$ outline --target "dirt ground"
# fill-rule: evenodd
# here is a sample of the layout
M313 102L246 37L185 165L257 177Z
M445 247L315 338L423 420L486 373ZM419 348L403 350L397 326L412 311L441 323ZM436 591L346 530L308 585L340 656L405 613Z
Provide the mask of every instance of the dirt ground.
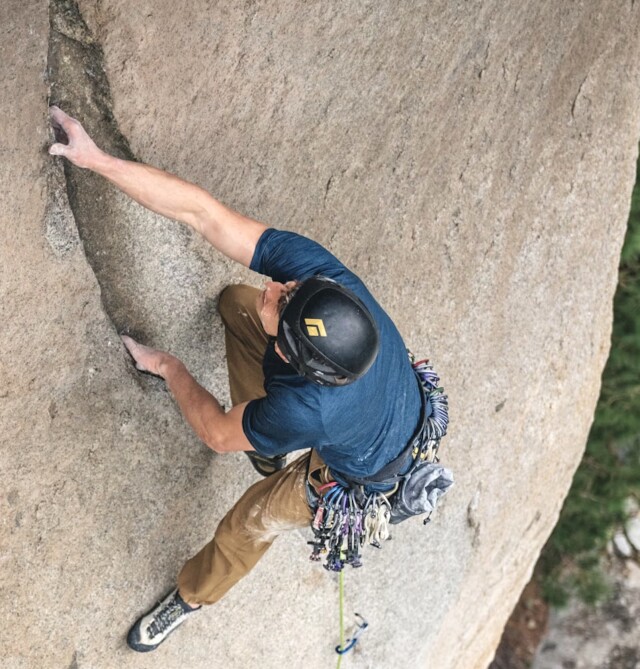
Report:
M640 613L640 566L633 560L623 560L611 555L603 564L611 589L610 597L594 607L575 601L562 610L550 610L541 596L540 589L534 579L527 585L505 628L495 658L488 669L638 669L640 665L640 627L637 623Z
M532 669L638 669L640 664L640 567L634 559L624 560L610 555L603 566L611 587L611 596L596 606L588 606L579 602L571 602L566 608L551 613L548 632L544 637L532 663Z
M549 607L542 597L539 585L535 580L531 580L525 588L517 605L508 621L495 657L488 669L529 669L535 654L548 628L549 614Z

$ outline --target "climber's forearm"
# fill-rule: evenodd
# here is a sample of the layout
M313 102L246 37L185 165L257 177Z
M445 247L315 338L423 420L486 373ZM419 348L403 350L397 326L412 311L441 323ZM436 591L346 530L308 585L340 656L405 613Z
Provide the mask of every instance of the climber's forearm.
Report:
M249 267L258 239L267 227L262 224L242 215L225 206L200 187L169 173L148 165L119 159L101 152L91 169L105 177L126 194L150 210L189 225L201 234L217 249L232 259Z
M210 448L218 453L254 450L243 432L242 417L246 403L237 406L227 413L215 397L199 384L188 371L182 362L173 356L165 355L159 367L159 373L165 380L169 389L177 402L185 418L202 441Z
M202 234L213 246L232 259L249 266L257 243L266 226L234 211L219 202L203 189L172 174L145 164L119 159L99 149L79 122L55 106L50 109L51 118L60 140L48 148L51 154L65 157L78 167L89 169L103 176L132 198L152 211L187 224Z

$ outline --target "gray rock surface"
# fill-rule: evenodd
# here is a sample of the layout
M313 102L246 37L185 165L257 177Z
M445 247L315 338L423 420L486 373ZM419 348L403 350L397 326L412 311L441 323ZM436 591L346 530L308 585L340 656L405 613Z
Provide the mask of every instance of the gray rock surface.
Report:
M46 156L48 96L79 115L103 145L195 180L232 206L270 224L308 234L326 245L365 279L415 351L431 356L449 393L453 422L442 455L457 474L457 486L427 531L417 522L398 527L384 551L367 555L364 569L347 573L347 611L360 611L371 623L349 667L438 666L443 669L485 667L555 520L585 445L609 344L611 307L640 134L640 7L626 0L520 4L501 2L246 2L80 1L80 15L71 0L51 0L52 21L44 0L6 0L0 7L0 101L6 128L1 144L2 226L0 365L0 519L0 647L8 669L167 667L331 667L337 635L337 580L306 561L305 532L279 539L261 564L221 602L190 622L153 656L134 656L123 644L127 628L172 582L182 562L205 542L228 507L255 478L243 455L215 456L195 439L162 386L134 374L116 335L126 325L179 354L214 393L227 400L224 353L215 305L218 290L232 280L261 281L233 266L184 229L142 211L85 173L65 168Z
M640 551L640 516L636 516L628 520L625 525L625 532L626 536L630 543L636 551Z
M613 536L612 543L613 547L616 553L620 556L624 558L629 558L633 556L634 551L634 547L632 546L624 532L619 531Z

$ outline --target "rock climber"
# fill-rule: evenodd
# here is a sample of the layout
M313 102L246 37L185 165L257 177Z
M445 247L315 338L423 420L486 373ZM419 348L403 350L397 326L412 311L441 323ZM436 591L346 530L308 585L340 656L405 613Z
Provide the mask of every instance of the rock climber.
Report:
M309 497L322 485L335 480L365 479L386 468L408 445L421 417L421 392L399 331L360 279L321 245L299 234L270 228L225 206L200 187L154 167L114 157L99 149L80 123L55 106L49 110L57 141L48 148L51 155L64 157L78 167L95 171L146 208L190 226L224 255L269 278L261 291L243 284L225 287L218 302L224 328L232 408L227 412L217 399L195 381L183 363L172 354L143 345L128 336L121 336L138 369L162 377L185 418L202 441L217 453L245 451L264 478L250 487L220 523L212 540L182 566L171 592L133 624L127 639L130 648L142 652L153 650L188 617L206 605L213 604L254 567L280 532L309 525L313 515ZM304 453L286 465L286 454L304 449Z

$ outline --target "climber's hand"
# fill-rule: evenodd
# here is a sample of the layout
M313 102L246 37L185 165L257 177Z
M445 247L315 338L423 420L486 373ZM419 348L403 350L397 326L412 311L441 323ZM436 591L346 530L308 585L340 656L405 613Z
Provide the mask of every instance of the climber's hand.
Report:
M104 154L96 145L84 129L80 122L69 116L56 106L51 106L49 110L51 122L55 133L57 142L49 148L49 154L63 156L79 167L83 168L94 169Z
M120 335L124 345L132 357L138 370L143 372L147 372L164 378L164 369L167 362L174 360L174 356L166 352L143 345L126 335Z

